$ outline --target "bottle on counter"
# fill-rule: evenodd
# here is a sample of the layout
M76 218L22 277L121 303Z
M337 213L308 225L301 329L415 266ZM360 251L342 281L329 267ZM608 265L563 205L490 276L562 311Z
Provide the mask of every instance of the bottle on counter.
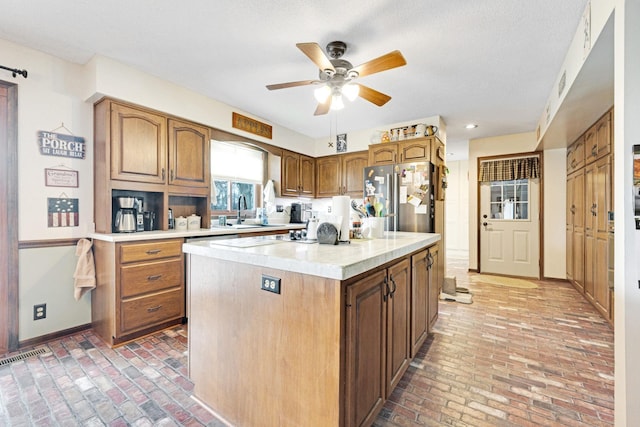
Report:
M174 229L175 225L174 220L173 213L171 208L169 208L168 211L168 228L170 229Z

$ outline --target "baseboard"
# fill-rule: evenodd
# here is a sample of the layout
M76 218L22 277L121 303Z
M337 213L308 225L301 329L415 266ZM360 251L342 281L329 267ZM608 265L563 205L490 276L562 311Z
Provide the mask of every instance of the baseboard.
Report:
M22 349L30 347L34 347L56 339L57 339L80 332L91 329L91 324L89 323L87 324L81 325L71 328L44 335L37 337L31 338L23 341L19 341L18 349Z

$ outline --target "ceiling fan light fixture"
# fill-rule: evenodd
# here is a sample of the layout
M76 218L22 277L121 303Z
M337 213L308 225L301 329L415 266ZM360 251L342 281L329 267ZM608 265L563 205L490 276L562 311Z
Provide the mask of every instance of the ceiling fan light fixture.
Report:
M358 97L359 93L359 86L355 84L346 84L342 89L342 94L346 96L348 100L352 102Z
M331 110L340 110L344 108L344 103L341 95L339 94L333 96L331 104Z
M325 103L331 94L332 90L326 85L322 85L314 90L314 96L316 100L320 103Z

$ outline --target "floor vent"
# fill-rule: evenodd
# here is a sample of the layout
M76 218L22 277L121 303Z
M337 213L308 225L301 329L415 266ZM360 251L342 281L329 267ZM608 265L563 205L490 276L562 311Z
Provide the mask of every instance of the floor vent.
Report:
M47 353L50 351L45 348L40 348L35 350L34 350L23 353L13 356L2 359L0 359L0 366L8 365L14 362L20 361L35 356Z

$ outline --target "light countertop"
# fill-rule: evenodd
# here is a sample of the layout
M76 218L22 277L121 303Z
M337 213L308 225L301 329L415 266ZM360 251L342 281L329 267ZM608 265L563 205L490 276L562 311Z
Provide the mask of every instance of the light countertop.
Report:
M432 233L386 232L383 239L354 239L347 243L333 245L284 240L275 236L264 236L235 239L200 241L183 244L183 249L185 253L218 259L278 269L333 279L344 280L434 244L440 240L441 235Z
M292 229L301 229L305 228L305 224L297 223L289 223L291 224L259 226L248 228L214 227L209 229L187 230L182 231L174 230L168 230L164 231L160 230L126 233L113 233L109 234L99 233L90 233L88 237L92 239L113 242L130 242L146 240L152 240L176 238L195 238L225 236L234 237L232 236L252 233L281 231L285 233Z

